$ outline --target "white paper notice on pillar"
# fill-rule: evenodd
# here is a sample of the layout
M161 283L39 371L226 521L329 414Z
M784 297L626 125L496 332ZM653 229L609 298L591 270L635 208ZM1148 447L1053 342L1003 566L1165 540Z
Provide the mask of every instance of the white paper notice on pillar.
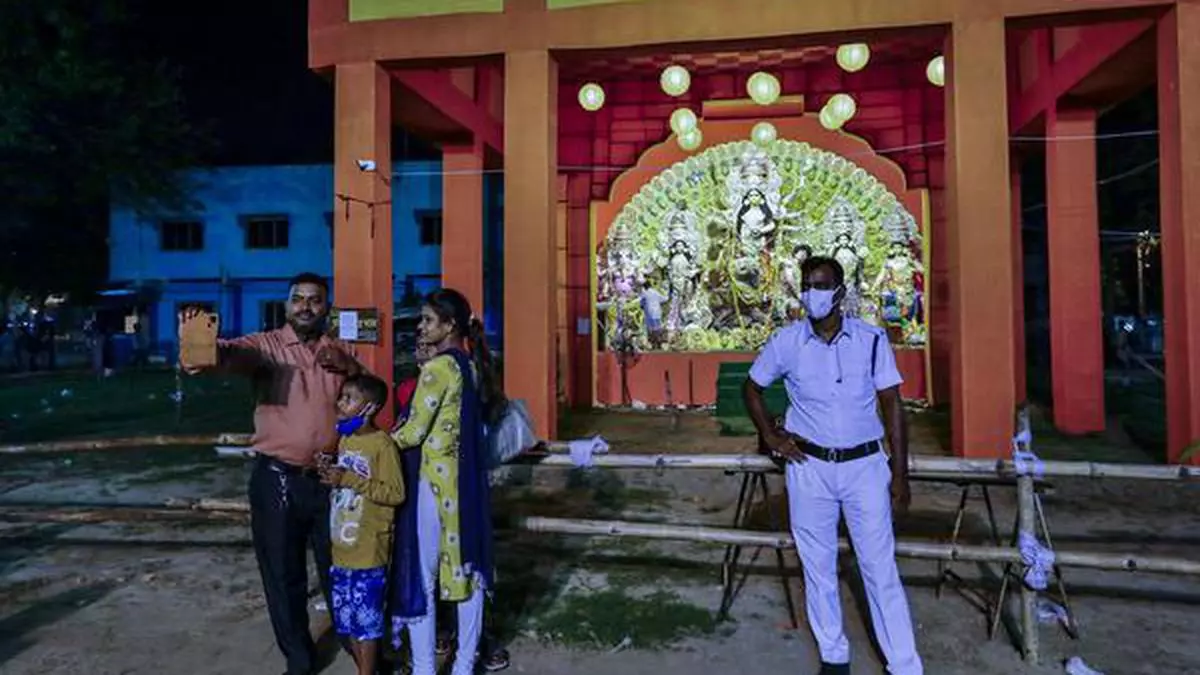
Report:
M591 331L591 320L588 318L577 318L577 324L576 329L577 335L583 336L590 335Z
M338 315L338 336L340 340L351 342L359 340L357 312L352 310L341 310Z

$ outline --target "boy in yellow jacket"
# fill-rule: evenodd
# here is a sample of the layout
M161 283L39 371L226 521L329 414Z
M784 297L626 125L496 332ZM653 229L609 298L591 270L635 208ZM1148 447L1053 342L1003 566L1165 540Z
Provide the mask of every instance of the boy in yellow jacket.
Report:
M321 470L322 480L335 488L331 496L332 590L332 614L336 632L350 639L359 675L375 675L380 640L384 634L387 573L392 546L394 509L405 500L405 491L398 450L388 434L375 426L374 417L388 401L387 384L368 373L346 378L337 401L339 442L336 462L330 461Z

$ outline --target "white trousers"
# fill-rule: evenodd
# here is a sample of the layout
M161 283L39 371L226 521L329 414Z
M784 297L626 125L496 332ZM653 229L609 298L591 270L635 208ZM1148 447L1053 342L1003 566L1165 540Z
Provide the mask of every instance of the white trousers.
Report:
M824 663L841 664L850 662L850 647L844 631L838 579L838 527L840 514L844 514L866 592L875 634L892 675L922 675L923 667L916 650L911 614L896 562L890 491L891 472L886 454L880 453L844 463L831 463L812 458L788 464L786 474L791 527L803 567L807 618Z
M436 498L429 483L421 480L418 489L418 545L422 578L426 595L427 615L409 626L412 655L412 675L436 675L436 622L438 591L439 548L441 526ZM483 622L484 592L481 582L477 580L472 594L467 600L457 603L458 643L452 671L453 675L473 675Z

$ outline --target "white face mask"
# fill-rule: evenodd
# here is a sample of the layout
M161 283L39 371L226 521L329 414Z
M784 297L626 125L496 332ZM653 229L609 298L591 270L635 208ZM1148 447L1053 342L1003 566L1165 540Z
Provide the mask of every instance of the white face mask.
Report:
M819 321L829 316L833 310L834 300L837 290L808 289L802 292L802 299L808 311L809 317L813 320Z

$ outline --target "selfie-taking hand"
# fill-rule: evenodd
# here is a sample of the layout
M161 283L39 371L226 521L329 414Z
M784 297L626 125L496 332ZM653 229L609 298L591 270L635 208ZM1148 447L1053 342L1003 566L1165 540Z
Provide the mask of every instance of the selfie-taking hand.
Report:
M185 335L192 330L191 326L197 323L210 320L206 313L199 308L192 306L188 306L178 313L178 338L181 345L184 341ZM191 366L182 362L182 359L179 366L186 374L191 375L197 374L203 370L203 368Z

